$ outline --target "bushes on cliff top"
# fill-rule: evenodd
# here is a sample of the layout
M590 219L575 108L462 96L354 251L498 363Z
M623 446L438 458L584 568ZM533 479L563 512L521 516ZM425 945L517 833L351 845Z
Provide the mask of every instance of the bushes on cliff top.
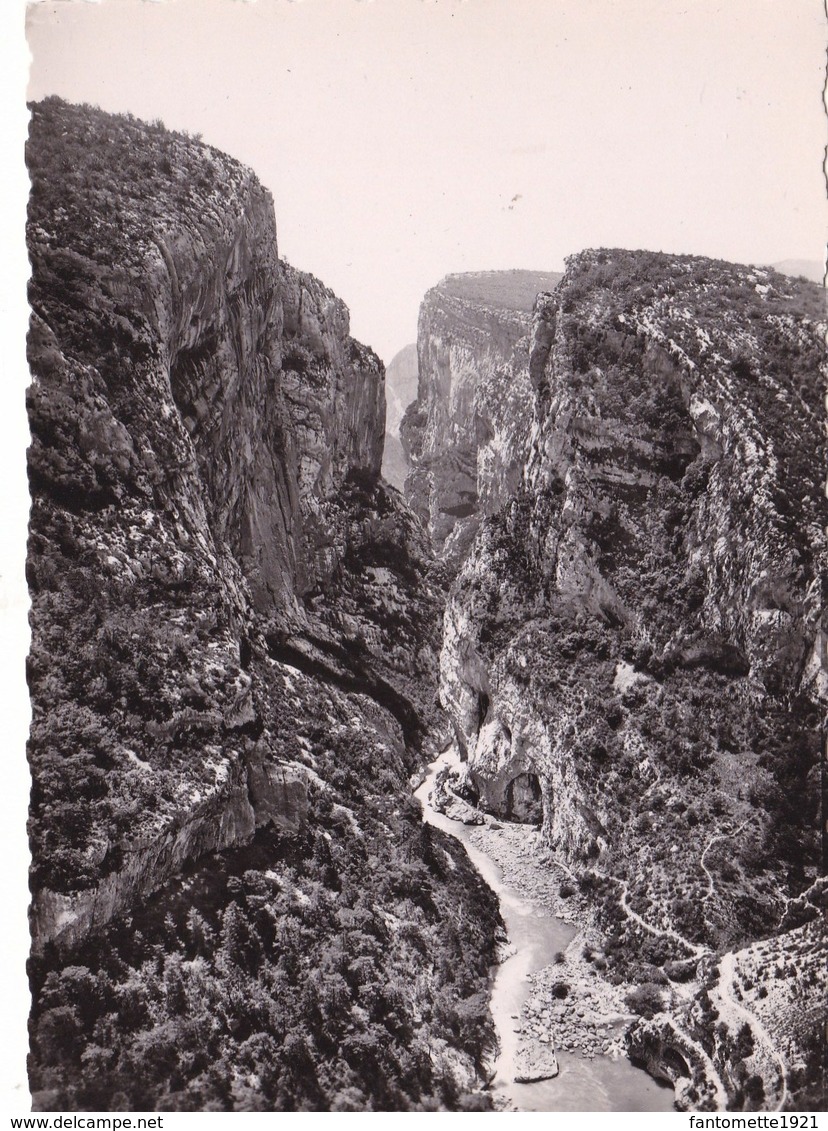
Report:
M626 1005L635 1013L645 1018L650 1019L657 1013L662 1011L665 1003L664 994L660 987L651 983L644 983L628 993L625 998Z
M72 106L53 96L31 105L32 119L26 157L32 183L30 217L35 221L50 216L49 240L59 247L72 248L93 263L101 254L111 266L110 257L117 252L119 266L138 265L152 222L171 221L175 215L193 209L203 224L209 211L207 200L219 180L227 185L226 204L232 202L233 190L251 176L238 162L186 135L147 125L130 115L106 114L94 106Z

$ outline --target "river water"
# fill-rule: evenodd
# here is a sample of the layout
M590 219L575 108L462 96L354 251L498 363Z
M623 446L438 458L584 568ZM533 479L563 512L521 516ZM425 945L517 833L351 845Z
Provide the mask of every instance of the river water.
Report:
M427 801L438 771L451 761L451 754L445 753L429 766L426 779L414 794L422 803L424 820L461 841L475 867L499 898L502 917L515 953L495 969L490 1004L501 1050L495 1066L494 1093L509 1110L550 1112L557 1111L673 1111L673 1089L661 1085L624 1058L616 1060L600 1055L591 1061L573 1053L557 1053L560 1071L554 1079L527 1084L514 1083L514 1062L518 1040L515 1016L520 1014L531 988L527 975L549 965L558 951L564 950L576 933L572 925L550 914L506 884L501 871L489 855L471 842L470 828L433 810Z

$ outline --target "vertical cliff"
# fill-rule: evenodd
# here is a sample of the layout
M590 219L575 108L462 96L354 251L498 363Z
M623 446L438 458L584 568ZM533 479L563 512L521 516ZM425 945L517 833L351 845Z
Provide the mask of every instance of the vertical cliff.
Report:
M30 527L32 766L33 1091L40 1109L260 1109L452 1106L477 1077L492 1029L481 1005L475 1040L461 1039L459 1013L486 983L496 917L494 902L450 844L419 834L419 814L407 809L408 779L435 714L439 606L427 537L416 517L379 479L385 416L383 367L374 354L349 336L347 308L321 282L279 261L271 197L251 171L210 147L164 128L51 99L34 107L27 157L32 179L28 234L31 260ZM461 953L457 922L467 921L476 943L467 958Z
M481 516L495 513L520 484L533 405L528 368L528 349L532 307L538 291L553 287L561 276L523 271L501 271L448 276L425 296L420 310L418 330L419 383L416 401L408 408L399 431L411 465L405 490L412 507L428 523L435 548L456 568L475 533Z
M418 361L416 344L411 344L398 351L388 364L386 374L386 391L387 405L385 443L382 466L382 476L401 492L409 469L407 458L400 439L399 428L406 409L416 398L418 379Z
M35 713L32 746L37 765L43 739L43 818L34 810L36 873L66 883L119 869L110 859L121 837L93 820L82 837L86 863L78 876L60 868L62 830L52 805L81 806L93 796L116 810L120 783L135 775L146 724L157 729L155 755L181 762L188 788L197 799L242 789L237 752L217 754L215 767L185 754L200 729L199 743L238 746L257 715L247 669L254 612L306 624L301 595L329 578L344 550L345 530L329 517L349 476L378 476L384 419L383 368L371 352L349 338L347 309L322 283L279 262L271 198L251 174L229 158L162 130L78 111L55 102L35 109L29 153L33 181L29 233L32 264L30 357L34 381L30 392L32 508L30 569L34 638L30 667ZM49 770L56 711L67 712L66 740L78 739L78 775ZM180 820L182 782L175 798L132 814L130 837L155 836L166 817ZM243 796L230 828L215 833L219 844L249 833L254 821ZM117 677L140 637L146 672ZM104 174L106 160L122 169L125 189ZM98 718L104 731L89 751L83 728L94 729ZM58 184L53 174L58 156L72 167ZM190 683L182 688L182 668L169 661L181 651Z
M556 292L538 297L528 365L535 403L524 482L500 511L484 522L449 596L441 661L441 694L467 765L459 790L499 816L542 821L545 843L585 879L605 935L605 962L612 973L665 985L662 964L749 942L776 929L790 900L812 885L820 864L819 704L825 692L822 576L825 571L822 394L826 374L824 297L818 287L767 271L696 258L601 250L574 256Z
M725 786L737 774L776 806L786 804L773 779L793 772L797 790L812 798L811 704L822 688L819 578L823 556L819 393L824 371L821 299L818 290L759 269L633 253L585 253L573 260L558 293L538 297L530 367L537 402L524 489L482 530L450 601L443 657L443 694L483 796L498 808L516 768L543 776L548 836L572 852L611 853L617 820L600 800L607 782L624 776L625 757L636 760L635 776L663 771L665 758L682 793L688 779ZM767 838L769 811L745 800L756 837ZM589 816L576 817L579 773L589 780Z
M544 856L562 863L593 919L595 969L637 991L633 1052L678 1085L684 1106L785 1106L814 1089L820 969L818 712L826 693L823 599L826 516L821 394L826 376L824 294L803 280L699 258L601 250L572 257L564 278L513 271L448 277L425 298L420 318L418 399L403 419L411 508L379 479L386 411L382 363L349 335L347 308L321 282L279 261L271 198L249 170L200 142L163 128L50 99L34 108L27 158L31 174L31 514L28 571L31 593L32 1087L41 1110L367 1110L464 1107L464 1092L484 1078L493 1040L485 993L498 919L493 899L451 839L424 825L408 793L408 776L445 730L436 684L465 765L449 787L499 818L540 825ZM455 576L440 630L445 572Z

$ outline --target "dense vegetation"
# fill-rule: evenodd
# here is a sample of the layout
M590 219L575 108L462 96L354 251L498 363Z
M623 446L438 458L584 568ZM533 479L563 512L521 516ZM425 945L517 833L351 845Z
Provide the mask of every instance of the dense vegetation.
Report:
M49 1110L398 1110L463 1106L462 1089L449 1046L463 1050L479 1068L494 1047L486 987L497 915L495 900L473 871L458 844L422 824L418 808L400 791L365 798L362 782L375 765L362 766L342 748L319 766L338 785L314 789L307 831L292 839L264 830L250 846L231 851L192 868L154 900L56 964L51 953L31 964L34 989L32 1083L37 1108ZM376 784L394 790L388 775Z
M574 255L555 293L539 296L530 369L536 396L535 435L523 486L501 511L485 521L449 598L449 615L458 628L457 656L444 657L444 700L463 704L470 646L479 654L489 682L481 717L500 726L500 741L511 748L510 775L523 768L513 751L525 751L526 765L541 780L548 847L568 861L600 934L588 961L612 983L637 986L627 1004L646 1020L681 1002L705 952L732 950L790 930L789 907L800 904L807 923L820 915L813 885L821 867L818 663L815 654L825 557L823 394L826 376L824 291L808 281L697 257L603 250ZM803 1002L792 1004L788 1064L803 1097L818 1090L815 939L802 940ZM735 1072L727 1084L737 1107L761 1105L755 1069L733 1030L715 1051L715 1016L685 1022ZM500 764L483 737L479 770L473 758L468 776L497 812ZM755 984L771 1000L773 975L757 973Z
M31 180L30 216L33 223L49 218L46 232L53 252L51 267L63 286L71 289L80 282L86 281L96 268L112 267L112 251L117 247L120 267L140 269L152 234L151 223L186 224L201 217L210 203L233 207L233 196L256 179L240 162L186 134L168 130L159 119L149 125L131 115L104 114L93 106L70 106L54 95L31 107L37 131L27 147L26 161ZM86 259L86 280L78 279L77 268Z
M322 284L278 262L268 196L248 170L192 138L51 98L35 107L27 158L32 177L29 229L32 307L29 471L33 497L28 563L33 633L28 672L34 714L30 739L33 918L31 1084L39 1110L399 1110L467 1107L494 1045L486 993L498 922L496 902L453 842L423 825L407 782L436 711L434 674L439 612L428 542L412 513L378 479L371 437L359 438L332 473L327 416L336 415L338 391L380 405L380 363L347 335L347 310ZM290 511L266 547L250 545L263 509Z

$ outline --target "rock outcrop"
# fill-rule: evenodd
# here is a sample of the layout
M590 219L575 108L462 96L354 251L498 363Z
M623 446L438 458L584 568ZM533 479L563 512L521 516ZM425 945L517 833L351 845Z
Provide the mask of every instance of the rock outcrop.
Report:
M824 298L818 287L764 270L687 257L608 251L575 255L557 291L538 296L528 368L535 398L524 480L497 513L484 520L448 598L441 663L441 700L452 719L464 766L457 788L499 818L533 820L532 802L542 806L544 844L589 884L605 936L606 965L634 981L660 983L662 963L741 945L775 929L786 904L813 881L820 864L818 704L825 684L821 673L825 511L821 391L826 375Z
M819 395L824 363L819 292L766 271L695 260L627 253L585 253L573 260L557 293L538 297L530 365L537 406L524 487L481 531L448 605L442 661L442 696L485 804L505 816L508 790L522 772L541 780L549 841L573 857L612 853L612 812L596 799L624 767L655 788L668 746L676 786L662 789L664 800L687 779L724 780L735 757L755 769L757 783L780 768L781 757L762 756L789 726L808 731L821 606L818 578L823 559ZM706 722L687 729L680 700L691 684ZM796 760L799 788L809 795L809 760L793 742L785 757ZM658 701L667 726L640 728ZM770 733L757 737L754 716L760 706Z
M32 280L30 475L33 493L29 565L34 640L29 665L34 711L31 754L35 777L33 820L35 946L52 939L76 941L85 924L99 924L178 872L184 860L243 841L265 822L296 830L302 821L304 780L267 718L280 694L265 666L272 641L313 640L328 654L315 662L322 679L336 666L330 652L356 640L365 654L340 657L340 674L392 705L388 723L398 744L416 732L417 703L434 697L416 685L433 660L434 603L425 584L422 627L411 635L410 597L427 565L425 541L413 517L378 484L384 426L384 374L377 356L348 336L348 309L323 284L279 261L271 197L251 172L224 155L164 130L67 106L55 100L35 108L28 154L33 183L29 228ZM59 185L52 175L55 157L71 152L75 172ZM123 185L106 176L105 161L124 174Z
M50 99L33 109L31 141L30 528L32 767L33 1085L40 1110L372 1109L451 1106L484 1073L493 1035L484 1000L498 922L493 898L454 843L421 822L406 783L446 727L435 697L442 577L452 576L439 663L440 695L463 759L462 774L440 784L442 806L461 821L496 816L535 824L593 909L596 967L639 989L627 1002L643 1019L630 1038L636 1055L676 1084L686 1106L785 1104L813 1086L821 941L815 915L820 774L816 708L825 691L823 431L820 393L826 373L824 295L814 286L764 269L644 253L589 251L571 259L564 280L518 272L451 276L429 293L421 311L418 397L400 426L410 463L406 503L380 480L385 414L383 365L348 333L348 310L321 282L279 261L271 198L252 173L221 153L165 128Z
M635 1023L627 1037L629 1053L657 1078L668 1080L676 1087L677 1105L681 1110L717 1109L772 1110L815 1110L824 1100L824 1050L821 1036L822 1006L820 993L828 951L823 924L824 908L813 904L809 922L725 955L716 962L705 961L698 990L674 1009L674 1015L661 1014Z
M31 264L31 514L28 571L32 600L31 696L32 991L30 1079L36 1110L369 1110L451 1106L481 1079L493 1031L485 996L498 922L496 901L448 836L425 835L407 784L429 734L440 732L436 684L440 605L428 535L400 495L380 480L385 414L383 367L372 351L349 337L347 308L323 283L279 261L272 200L251 171L196 140L136 120L50 99L34 106L27 158L33 180L28 229Z
M386 370L386 428L382 467L382 476L401 492L410 467L399 434L399 428L406 409L417 398L418 370L417 346L412 343L399 351L388 364Z
M529 1046L527 1042L520 1047L516 1056L514 1080L518 1083L529 1083L554 1078L559 1074L559 1066L554 1049L540 1045Z
M495 513L521 482L532 409L532 393L529 379L528 350L532 306L537 292L554 286L560 275L519 271L504 271L451 275L426 294L420 310L418 330L419 381L416 401L407 410L399 430L411 467L404 490L412 506L429 526L435 548L457 569L482 517Z
M288 834L301 830L308 811L308 776L303 766L263 764L244 766L237 759L231 766L226 778L208 800L183 810L176 821L169 821L164 828L149 833L144 840L131 839L121 847L119 866L87 890L64 893L42 888L32 905L32 930L36 947L55 940L63 948L75 947L171 878L179 875L187 863L208 854L251 841L257 827L271 825Z

